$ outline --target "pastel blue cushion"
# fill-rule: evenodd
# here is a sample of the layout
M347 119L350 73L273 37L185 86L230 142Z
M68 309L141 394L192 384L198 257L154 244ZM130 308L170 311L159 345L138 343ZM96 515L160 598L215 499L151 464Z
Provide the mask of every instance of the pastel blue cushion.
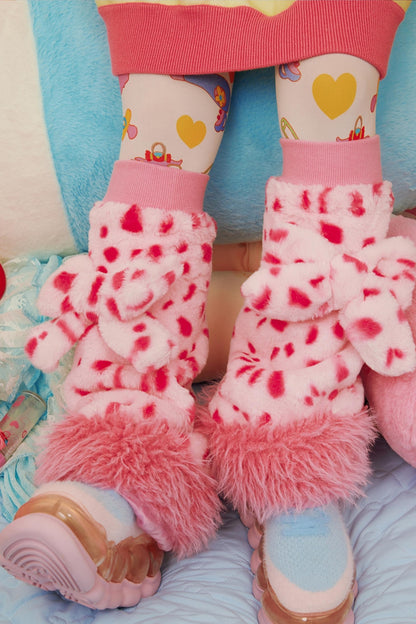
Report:
M114 162L118 155L122 121L121 104L117 79L112 76L104 23L96 10L94 0L48 1L29 0L38 55L38 60L46 123L58 178L73 233L79 249L85 250L87 245L88 214L93 202L104 195ZM234 242L259 239L261 235L265 181L272 175L278 175L281 169L281 157L275 97L273 68L237 73L229 120L219 154L212 171L206 197L206 209L218 220L218 242ZM378 110L378 130L382 141L384 176L393 182L397 212L416 206L416 124L413 119L416 108L416 82L414 78L414 62L416 58L416 3L412 2L405 21L400 26L393 48L388 76L380 86Z
M118 156L122 125L122 111L118 83L111 73L105 25L97 12L94 0L48 1L29 0L37 54L39 75L46 126L56 173L71 229L79 250L86 251L87 244L89 212L94 202L102 198L106 190L114 162Z

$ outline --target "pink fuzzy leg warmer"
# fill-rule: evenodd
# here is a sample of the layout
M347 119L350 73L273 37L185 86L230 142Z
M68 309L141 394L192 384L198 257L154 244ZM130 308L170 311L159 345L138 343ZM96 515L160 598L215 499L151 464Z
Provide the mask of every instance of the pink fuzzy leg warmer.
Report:
M215 481L208 473L208 465L204 458L206 440L194 431L195 405L189 387L205 363L208 346L208 333L205 317L205 301L211 273L212 244L216 230L213 220L201 210L206 176L128 161L117 163L106 201L96 204L90 214L89 254L68 259L48 280L41 291L38 303L42 313L53 318L34 329L25 349L33 363L44 370L52 370L61 356L77 342L72 369L65 381L64 392L68 415L53 428L37 473L38 483L59 480L78 480L98 487L115 489L132 505L141 527L158 541L162 548L183 556L200 550L214 534L218 525L220 508ZM126 203L131 195L137 199L136 203ZM118 192L125 202L113 200Z
M153 419L143 420L134 416L129 409L116 404L105 414L68 416L51 431L47 449L40 459L37 474L38 483L56 480L73 480L83 482L97 487L116 490L129 502L136 513L138 524L156 539L163 550L173 550L180 558L200 551L214 535L220 522L220 509L216 482L209 474L207 462L201 459L196 461L191 435L169 427L167 421L157 422Z
M263 255L260 269L247 280L242 288L245 306L238 317L232 342L227 373L210 405L210 452L220 489L242 514L252 513L261 521L279 511L324 505L335 499L349 499L361 493L369 472L368 449L374 437L374 427L364 407L364 394L359 374L364 362L388 375L398 375L415 367L415 351L410 329L402 311L410 305L415 277L416 248L404 238L385 240L392 206L391 188L388 183L331 186L294 184L272 178L267 186L263 238Z

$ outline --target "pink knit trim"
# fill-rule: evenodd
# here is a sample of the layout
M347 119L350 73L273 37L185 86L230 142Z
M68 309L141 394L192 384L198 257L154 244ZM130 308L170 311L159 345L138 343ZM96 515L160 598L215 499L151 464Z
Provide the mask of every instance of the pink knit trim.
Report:
M178 74L196 74L243 70L276 65L330 53L345 53L364 59L379 70L382 78L386 73L389 55L396 30L404 16L404 11L392 0L296 0L286 11L270 17L250 7L236 7L230 8L206 5L170 6L154 3L123 3L101 7L100 12L107 26L114 74L137 73Z
M378 135L370 138L357 141L345 142L312 142L287 139L280 139L283 152L283 170L281 179L286 182L309 185L320 184L331 186L354 184L375 184L383 181L380 153L380 141Z
M149 163L142 163L131 160L123 160L115 163L109 186L104 201L108 202L112 201L130 204L136 203L142 207L155 207L167 210L179 210L189 213L203 212L203 203L206 186L209 179L208 175L171 168Z

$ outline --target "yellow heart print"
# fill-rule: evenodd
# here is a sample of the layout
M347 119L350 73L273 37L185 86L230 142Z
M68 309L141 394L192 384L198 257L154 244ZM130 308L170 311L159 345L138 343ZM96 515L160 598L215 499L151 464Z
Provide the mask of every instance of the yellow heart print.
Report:
M355 77L349 73L342 73L336 80L331 76L327 74L321 74L314 80L312 88L313 96L318 106L323 112L328 117L332 120L346 112L351 106L355 100L357 85Z
M204 122L200 121L194 122L189 115L182 115L177 121L176 126L177 132L181 140L191 149L199 145L204 140L206 133L206 126Z

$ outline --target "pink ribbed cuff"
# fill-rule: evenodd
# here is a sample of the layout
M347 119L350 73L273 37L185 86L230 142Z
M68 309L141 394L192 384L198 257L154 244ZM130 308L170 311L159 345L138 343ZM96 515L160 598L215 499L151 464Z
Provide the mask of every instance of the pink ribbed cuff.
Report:
M312 142L287 139L280 139L283 153L283 169L281 179L294 184L324 184L329 186L355 184L375 184L383 181L380 153L380 141L378 135L370 138L349 142Z
M116 75L131 73L177 74L199 74L243 70L277 65L331 53L345 53L361 58L376 67L383 78L386 72L389 56L396 30L404 16L404 11L392 0L296 0L289 8L274 16L268 16L248 6L226 7L204 4L187 6L179 5L169 6L155 2L129 2L104 6L99 9L107 27L113 71Z
M143 163L130 160L120 160L115 163L110 183L104 201L111 201L131 204L136 203L143 207L155 207L167 210L179 210L190 213L202 212L205 191L209 176L205 174L186 171L171 167L165 167L150 163Z

